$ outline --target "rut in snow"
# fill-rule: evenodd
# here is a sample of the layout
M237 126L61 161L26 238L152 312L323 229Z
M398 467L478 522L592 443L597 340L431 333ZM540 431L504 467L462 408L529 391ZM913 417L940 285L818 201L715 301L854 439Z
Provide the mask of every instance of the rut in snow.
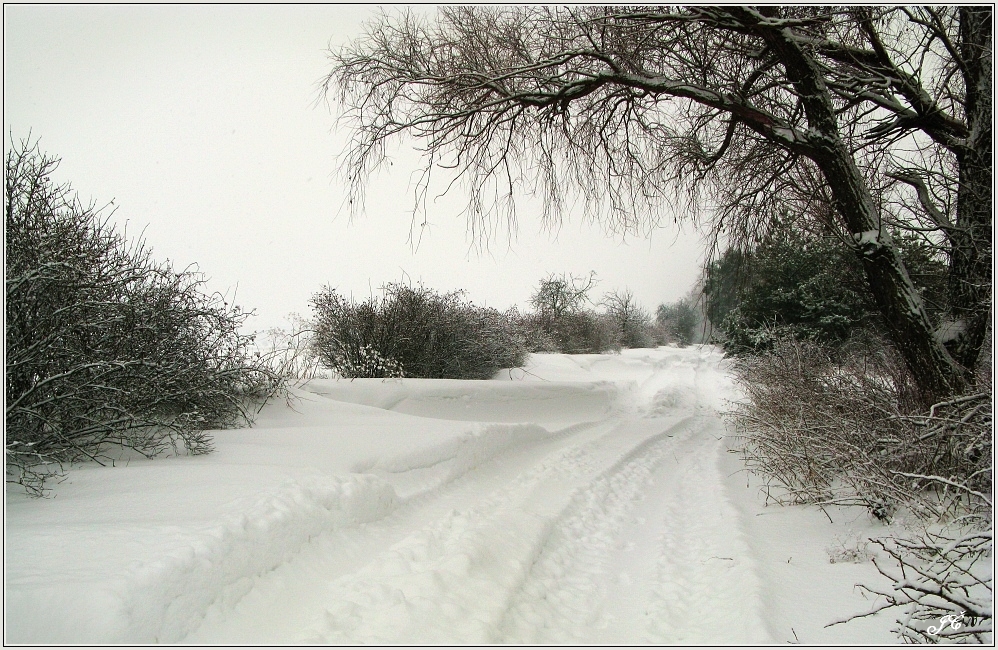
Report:
M587 643L765 642L755 578L716 464L722 430L715 413L699 398L701 358L667 365L669 377L655 371L619 394L621 404L602 421L576 425L546 436L531 435L531 429L517 429L520 437L503 434L502 443L473 440L434 465L415 457L371 470L407 495L397 513L353 529L333 531L311 543L301 557L258 581L241 612L213 611L203 627L186 641L232 640L235 630L223 620L259 619L277 608L292 583L309 593L293 621L273 621L267 640L306 643ZM327 555L352 548L350 565L337 566ZM471 462L482 449L493 449L483 462Z
M759 614L756 579L730 510L718 488L714 456L717 446L715 422L697 417L652 438L614 471L598 478L572 500L530 576L511 604L499 641L517 643L758 643L768 641ZM724 612L727 622L717 617Z

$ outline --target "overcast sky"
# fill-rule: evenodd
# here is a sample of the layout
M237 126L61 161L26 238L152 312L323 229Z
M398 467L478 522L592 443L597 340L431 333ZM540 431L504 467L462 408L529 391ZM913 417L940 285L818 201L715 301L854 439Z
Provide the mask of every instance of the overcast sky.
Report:
M43 150L63 159L56 181L70 181L84 200L115 201L115 219L131 236L143 232L157 259L170 259L178 268L194 263L210 278L210 289L237 294L237 303L258 311L249 326L260 329L281 324L288 313L309 314L308 298L325 283L362 299L387 282L408 278L439 290L466 289L472 301L503 309L514 304L524 307L537 280L550 273L599 274L598 293L628 287L647 309L681 298L695 282L702 253L700 238L689 230L661 229L648 239L612 236L578 218L568 220L556 236L543 231L535 210L525 203L513 241L498 240L484 254L472 248L461 212L467 198L458 190L429 204L428 226L417 249L410 242L413 172L418 159L403 147L393 165L375 176L368 195L366 216L350 222L336 176L336 158L347 138L335 129L335 108L316 102L318 82L329 71L325 52L355 38L378 9L372 5L302 6L9 6L4 6L4 123L6 152L10 139L39 138Z

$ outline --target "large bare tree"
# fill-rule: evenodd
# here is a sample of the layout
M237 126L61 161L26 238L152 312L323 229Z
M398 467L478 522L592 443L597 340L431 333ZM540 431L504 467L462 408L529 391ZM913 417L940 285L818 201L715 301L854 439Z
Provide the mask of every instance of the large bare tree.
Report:
M478 233L501 217L515 218L515 197L522 192L541 196L545 219L560 220L572 195L581 196L590 215L619 230L650 228L672 215L690 216L730 244L748 245L771 229L819 224L853 246L891 337L929 400L962 390L976 367L990 318L992 241L992 9L988 7L572 7L443 7L433 19L408 13L381 17L352 45L333 53L325 89L345 105L353 137L344 162L355 206L361 206L366 175L384 161L386 143L402 133L421 139L425 155L424 184L437 165L455 168L469 192L468 215ZM932 323L891 238L899 231L914 233L932 243L949 262L951 297L943 323Z

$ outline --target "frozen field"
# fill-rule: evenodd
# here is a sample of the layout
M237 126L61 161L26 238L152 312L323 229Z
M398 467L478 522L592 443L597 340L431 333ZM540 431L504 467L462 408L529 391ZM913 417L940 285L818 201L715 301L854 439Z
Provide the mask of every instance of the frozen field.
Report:
M765 506L757 482L741 469L719 412L735 397L719 351L709 347L663 348L610 355L533 355L523 370L505 371L492 381L424 380L315 380L264 409L253 428L217 432L214 454L73 468L46 500L31 499L8 486L5 539L5 640L9 643L457 644L462 643L731 644L764 643L895 643L890 612L825 629L827 622L873 607L853 585L882 583L871 562L838 562L868 536L888 532L862 510L819 510Z

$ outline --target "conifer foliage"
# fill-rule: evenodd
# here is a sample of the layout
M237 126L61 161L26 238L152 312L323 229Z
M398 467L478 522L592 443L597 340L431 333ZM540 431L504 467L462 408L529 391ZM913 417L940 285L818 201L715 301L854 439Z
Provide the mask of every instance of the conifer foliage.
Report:
M798 339L833 345L841 344L860 329L871 328L883 331L881 316L860 272L850 263L854 253L848 246L833 238L783 230L748 251L731 249L709 266L705 275L706 312L715 329L714 335L729 353L759 352L770 349L777 339L792 336ZM898 235L895 239L913 282L932 319L937 321L946 275L944 266L922 242Z

